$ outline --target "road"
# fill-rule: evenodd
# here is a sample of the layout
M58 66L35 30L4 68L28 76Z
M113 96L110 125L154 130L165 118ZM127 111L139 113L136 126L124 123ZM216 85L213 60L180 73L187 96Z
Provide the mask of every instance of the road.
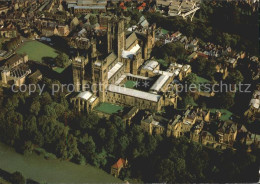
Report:
M116 178L97 168L87 165L84 166L78 165L68 161L62 161L54 159L48 160L45 159L41 156L34 154L27 156L21 155L14 151L14 149L7 146L1 143L0 144L0 169L4 170L11 173L18 171L22 173L27 179L31 179L38 182L55 183L94 183L92 182L99 183L121 183L123 182Z

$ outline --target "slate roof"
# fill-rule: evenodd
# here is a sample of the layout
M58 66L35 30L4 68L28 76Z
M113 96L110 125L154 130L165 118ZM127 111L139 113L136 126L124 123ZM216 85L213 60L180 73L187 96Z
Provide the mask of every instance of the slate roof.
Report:
M127 49L137 40L137 36L135 32L134 32L131 34L130 35L126 40L126 49Z

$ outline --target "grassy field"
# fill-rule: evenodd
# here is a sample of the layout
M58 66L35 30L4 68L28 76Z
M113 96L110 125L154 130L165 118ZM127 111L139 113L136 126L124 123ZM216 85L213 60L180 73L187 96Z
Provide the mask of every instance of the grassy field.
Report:
M17 49L17 53L23 54L24 53L28 54L30 60L39 61L37 62L42 62L42 59L45 57L49 57L54 58L58 55L58 51L49 46L38 41L27 41L29 42L25 42L21 47Z
M196 82L200 84L205 83L209 83L210 81L202 77L197 76L196 81Z
M211 113L215 113L217 110L221 112L221 114L222 114L220 119L224 121L229 120L229 119L232 115L232 112L229 111L225 109L210 109Z
M131 89L135 88L136 82L135 81L127 80L125 84L126 89L127 88L131 88Z
M121 106L109 103L101 103L94 109L96 110L104 113L111 114L116 113L121 110L123 110L123 106L122 108Z
M62 73L70 64L68 66L64 68L57 67L56 66L53 70L58 73Z
M161 30L163 34L168 34L170 32L168 31L169 30L163 29Z
M41 156L34 154L27 156L22 155L17 153L11 148L1 143L0 144L0 169L4 170L10 173L17 171L21 172L27 179L29 178L35 181L42 183L123 183L118 179L97 168L87 165L81 166L68 161L61 161L56 159L52 159L46 160Z
M52 69L58 73L62 73L65 69L65 68L56 67L55 69Z

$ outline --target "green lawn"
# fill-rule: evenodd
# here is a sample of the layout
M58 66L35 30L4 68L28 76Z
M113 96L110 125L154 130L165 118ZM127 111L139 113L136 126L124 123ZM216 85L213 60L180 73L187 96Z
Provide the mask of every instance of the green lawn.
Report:
M58 73L62 73L65 69L65 68L56 67L55 69L52 69Z
M135 88L136 84L136 82L131 80L127 80L125 84L126 89L127 88L131 88L131 89Z
M101 103L94 109L96 110L107 114L111 114L119 112L121 110L123 110L123 106L122 108L121 106L109 103Z
M202 77L197 76L196 82L201 84L204 83L209 83L210 81Z
M168 34L170 32L168 31L169 30L163 29L161 30L163 34Z
M224 121L229 120L229 119L232 115L232 112L229 111L225 109L216 109L212 108L214 109L210 109L211 113L215 113L216 111L217 110L221 112L221 114L222 114L220 119Z
M42 58L45 57L49 57L54 58L58 55L58 51L51 47L47 45L35 40L36 41L30 41L23 43L23 45L17 49L17 53L23 54L24 53L28 54L30 60L39 61L37 62L42 62Z

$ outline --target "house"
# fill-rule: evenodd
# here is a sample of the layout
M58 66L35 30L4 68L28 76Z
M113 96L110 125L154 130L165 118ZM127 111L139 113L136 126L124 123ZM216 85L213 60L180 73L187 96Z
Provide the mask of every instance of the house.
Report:
M187 61L190 62L196 59L198 56L197 52L194 52L188 56Z
M122 119L123 119L124 122L128 125L130 125L132 121L132 120L139 111L139 109L138 108L134 106L135 107L133 107L124 115Z
M143 130L151 135L153 134L160 135L164 133L165 129L164 124L160 123L160 121L155 119L153 115L150 114L148 115L141 120L141 127Z
M257 118L259 118L260 114L260 90L258 89L256 90L255 90L250 101L248 110L244 113L245 117L252 119Z
M26 63L28 62L28 55L20 55L16 54L10 58L5 62L3 67L0 69L2 69L1 74L1 79L2 85L7 86L13 85L18 86L20 86L25 83L26 78L30 73L31 75L31 71L30 69Z
M146 61L144 65L141 69L140 74L143 76L147 77L151 77L155 76L155 70L159 70L160 68L160 66L158 62L154 60L149 60L147 61Z
M56 31L57 33L57 29L54 27L44 27L41 29L42 35L43 35L47 37L53 36L55 33Z
M218 126L218 130L216 132L217 137L217 141L220 143L223 143L231 145L235 142L237 134L237 124L231 121L224 121L220 122Z
M37 82L41 80L42 78L43 77L41 72L39 71L41 70L36 70L35 72L31 74L28 78L30 81L31 82Z
M231 68L235 68L237 64L237 60L238 61L236 58L228 58L226 61Z
M71 30L78 26L79 25L79 21L77 17L74 17L70 23L70 28Z
M1 28L0 31L0 36L6 38L12 38L17 37L17 33L18 35L17 30L17 29L13 27L11 28Z
M119 177L120 172L122 169L127 167L128 163L127 158L126 160L121 158L115 163L115 164L111 166L111 173L110 171L111 175L112 175L116 177Z
M0 5L0 14L6 14L10 8L10 6L6 5ZM1 3L3 3L2 1Z
M69 35L70 32L69 27L68 25L64 25L63 27L63 25L59 25L56 29L57 30L56 35L62 36L66 36L65 37Z

